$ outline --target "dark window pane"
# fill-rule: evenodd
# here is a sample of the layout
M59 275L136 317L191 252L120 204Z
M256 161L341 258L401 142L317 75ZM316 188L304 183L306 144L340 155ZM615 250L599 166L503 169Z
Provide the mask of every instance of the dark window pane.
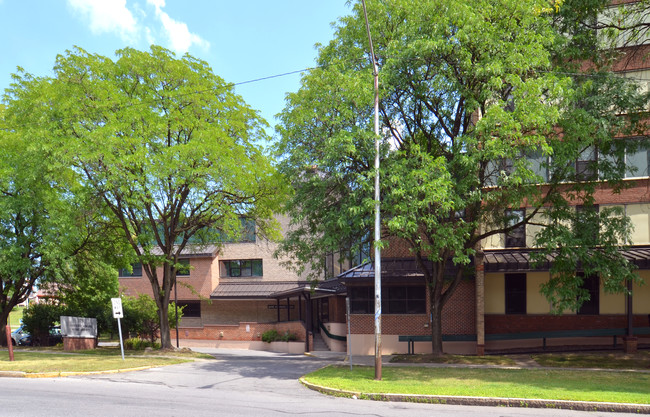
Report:
M505 274L505 310L506 314L526 314L526 274L516 273L518 274Z
M422 314L426 313L426 306L425 299L410 299L408 305L408 309L405 313L412 314Z
M200 301L179 301L178 304L179 307L183 307L183 312L182 316L189 318L197 318L201 317Z
M176 275L179 276L189 276L190 274L190 260L188 259L179 259L178 264L181 264L180 265L177 270Z
M262 260L261 259L259 260L253 260L252 263L252 275L255 276L263 276Z
M132 264L132 271L128 271L130 270L124 268L119 270L119 277L141 277L142 275L142 264L140 263L136 263Z
M594 147L589 147L581 153L576 163L576 179L579 181L589 181L597 179L597 152Z
M245 277L249 277L252 276L252 268L251 261L249 260L242 260L241 262L240 260L241 270L241 276Z
M578 309L577 314L591 314L595 315L599 314L599 293L600 288L599 277L596 275L590 275L586 276L582 273L578 273L578 275L583 277L583 281L581 287L585 289L589 292L589 300L584 301L581 307Z
M407 304L406 300L390 300L387 307L388 307L387 311L391 314L405 314L407 311Z
M521 224L506 234L506 238L505 245L506 248L517 247L525 247L526 243L525 224ZM511 226L523 221L525 216L524 210L512 210L507 213L508 219L507 226Z

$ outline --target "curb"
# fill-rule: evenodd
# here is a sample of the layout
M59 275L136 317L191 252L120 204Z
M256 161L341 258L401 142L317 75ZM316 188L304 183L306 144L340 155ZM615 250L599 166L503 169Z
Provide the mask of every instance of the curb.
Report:
M34 373L30 373L19 371L0 371L0 377L27 378L48 378L65 377L76 376L91 375L112 374L121 373L144 370L159 367L157 366L143 366L143 367L119 369L99 371L77 372L56 372Z
M378 401L409 402L451 405L480 406L490 406L555 409L561 409L581 411L612 412L646 414L650 414L650 405L644 405L636 404L556 400L508 398L474 397L431 395L391 394L354 392L325 387L310 383L301 377L300 382L309 389L325 394L340 397Z

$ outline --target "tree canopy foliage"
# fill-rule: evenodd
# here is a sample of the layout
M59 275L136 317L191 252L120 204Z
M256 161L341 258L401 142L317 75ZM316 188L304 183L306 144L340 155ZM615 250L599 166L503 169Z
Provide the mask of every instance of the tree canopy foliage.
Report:
M160 47L152 46L148 53L128 48L116 52L116 61L77 48L57 57L53 78L34 78L24 74L18 77L9 92L8 107L22 123L44 137L65 166L70 168L80 183L99 198L119 225L122 236L133 254L130 260L141 262L152 287L159 313L162 348L171 347L167 313L179 257L191 244L216 243L224 236L234 236L240 233L242 217L255 220L257 233L274 232L273 213L284 193L283 184L268 160L256 143L265 139L264 122L233 90L233 86L216 76L205 62L186 55L180 58ZM163 267L161 277L156 267Z
M106 211L102 204L84 190L71 169L61 164L39 126L32 124L24 125L19 113L26 110L11 105L1 116L0 140L0 323L3 327L12 308L26 300L37 285L42 288L52 282L60 283L58 297L69 293L65 278L73 275L77 287L84 286L82 282L100 277L112 277L104 286L112 281L114 285L101 293L116 296L117 290L114 265L124 246L115 241L115 229L106 218ZM84 295L97 297L100 293L84 287Z
M540 228L535 245L553 252L557 261L545 291L557 309L576 308L586 297L574 280L577 262L582 262L586 272L601 272L609 290L622 289L625 279L632 278L631 269L617 249L629 240L630 222L618 209L575 211L574 205L593 206L597 180L610 180L615 192L623 175L621 158L625 145L614 137L631 134L644 103L635 86L599 67L584 74L574 71L580 57L569 56L571 41L564 30L580 16L569 2L557 2L557 8L542 0L397 0L368 2L368 15L380 72L382 141L381 201L384 237L406 243L425 277L431 301L433 352L442 352L441 313L481 243L512 231L523 224L534 224ZM292 180L295 193L287 206L295 225L281 249L296 255L298 267L310 264L322 272L325 254L360 245L372 229L373 142L372 125L372 69L367 59L368 43L361 5L356 4L352 15L339 20L333 41L319 49L318 68L303 76L300 90L289 95L280 119L277 149L281 171ZM580 158L596 149L608 158ZM596 234L574 233L577 222L583 230L601 230ZM454 276L445 276L446 265L456 265ZM525 215L517 217L511 210L526 207ZM580 159L589 159L584 165L575 163Z

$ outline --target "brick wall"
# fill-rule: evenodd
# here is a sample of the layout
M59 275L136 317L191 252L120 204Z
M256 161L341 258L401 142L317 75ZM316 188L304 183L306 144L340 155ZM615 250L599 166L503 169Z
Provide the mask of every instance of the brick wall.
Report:
M261 341L261 337L264 332L274 329L283 334L287 331L296 335L298 341L305 341L306 332L302 322L294 321L296 322L272 323L265 323L243 322L233 325L207 325L200 327L185 328L179 325L179 333L181 338L186 339L210 340Z
M410 250L409 244L405 241L396 237L390 236L385 239L388 243L387 247L381 251L381 258L399 258L412 257L413 255Z
M346 323L346 306L345 297L341 296L335 296L329 298L329 314L330 322L335 323Z
M489 334L564 330L587 329L624 328L627 326L627 315L580 315L571 314L567 315L485 315L485 333ZM650 326L650 317L647 315L634 315L634 326L641 327Z
M442 322L442 334L476 334L475 302L475 286L473 280L463 280L443 309ZM432 332L429 326L429 306L427 297L427 314L414 314L402 315L386 314L382 315L382 334L395 335L428 335ZM374 334L374 316L370 314L352 314L351 319L351 333L356 334Z
M253 322L264 323L275 322L278 320L277 309L269 309L268 305L276 306L276 301L272 299L266 300L220 300L202 301L201 306L201 321L203 325L230 324L236 324L240 322ZM294 308L290 310L290 320L298 320L300 316L298 301L294 299L290 302ZM287 309L280 309L280 321L287 320ZM303 321L305 318L304 303L303 302L302 311ZM286 305L286 300L281 300L281 305Z
M207 257L205 258L190 258L190 264L191 270L189 276L183 276L177 277L178 284L177 291L179 300L199 300L197 293L202 297L208 298L214 288L213 286L212 271L214 258ZM143 269L143 275L140 277L119 278L119 285L124 295L131 296L136 296L139 294L153 295L150 282ZM157 272L159 279L161 283L163 272L162 268L158 268Z

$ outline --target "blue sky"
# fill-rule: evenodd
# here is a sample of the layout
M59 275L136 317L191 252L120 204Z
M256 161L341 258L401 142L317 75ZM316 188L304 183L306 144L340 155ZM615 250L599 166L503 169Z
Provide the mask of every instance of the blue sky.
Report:
M12 73L20 66L30 73L40 76L49 76L56 56L75 46L113 58L114 51L127 46L145 50L153 43L174 50L178 55L187 52L208 62L215 73L229 82L241 82L303 69L313 66L316 55L315 44L328 42L334 36L330 23L351 12L345 0L247 0L0 0L0 92L10 85ZM237 86L236 90L250 106L261 111L264 118L274 126L273 116L283 109L285 92L297 91L299 84L300 74L288 76Z

